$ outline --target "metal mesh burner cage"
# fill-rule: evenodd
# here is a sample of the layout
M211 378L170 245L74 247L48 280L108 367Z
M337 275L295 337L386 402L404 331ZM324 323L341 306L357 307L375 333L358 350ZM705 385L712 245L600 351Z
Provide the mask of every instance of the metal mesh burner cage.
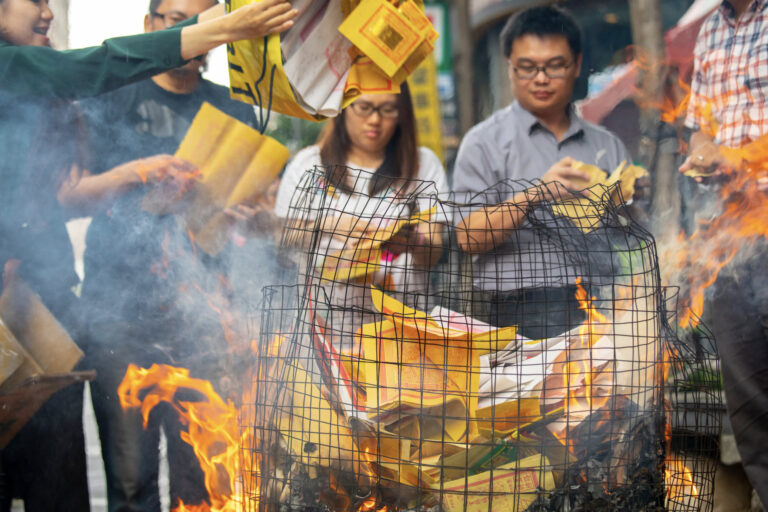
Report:
M252 423L259 464L246 480L247 493L260 510L442 510L446 511L637 510L699 510L711 505L711 443L719 431L720 398L712 380L713 347L702 328L682 342L673 330L660 281L654 239L618 208L619 187L592 189L588 197L565 198L561 190L522 182L504 182L474 197L441 197L430 183L389 179L346 168L308 170L294 196L283 237L286 259L295 259L299 268L296 284L267 287L262 315ZM506 201L522 189L539 205L525 210ZM499 239L484 235L491 226Z

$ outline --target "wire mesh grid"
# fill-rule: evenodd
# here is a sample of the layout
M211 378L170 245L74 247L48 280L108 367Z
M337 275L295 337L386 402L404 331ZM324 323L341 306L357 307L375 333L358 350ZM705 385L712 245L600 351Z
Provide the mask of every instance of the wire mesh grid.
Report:
M697 394L698 405L676 403L677 430L668 426L668 412L673 403L664 393L682 372L696 372L712 360L678 340L666 311L653 238L613 205L616 188L592 189L589 197L565 198L560 190L532 183L506 182L473 197L440 196L429 182L388 179L383 186L375 175L352 169L319 167L307 172L294 195L283 238L284 256L298 262L296 283L266 288L259 342L260 361L253 393L253 425L259 464L246 479L246 492L261 510L665 510L703 510L710 504L712 467L700 462L704 440L719 428L717 392ZM536 209L505 201L523 189L536 196ZM689 387L702 384L684 377ZM674 454L675 466L664 468Z

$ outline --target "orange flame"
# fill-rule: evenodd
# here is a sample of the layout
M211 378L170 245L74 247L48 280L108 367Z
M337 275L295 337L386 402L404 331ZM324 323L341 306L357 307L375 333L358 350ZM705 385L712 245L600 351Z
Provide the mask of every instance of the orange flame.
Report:
M162 402L168 403L175 409L188 431L181 434L183 440L192 446L203 470L210 502L192 506L181 503L174 512L232 512L244 510L242 468L259 468L258 455L250 449L241 449L241 447L252 447L254 442L250 429L241 429L238 422L240 412L231 401L224 402L214 390L210 382L189 377L189 370L165 365L154 365L149 369L143 369L131 364L117 392L122 408L140 408L145 428L152 409ZM175 396L179 388L197 391L205 399L200 401L180 401ZM255 505L251 500L248 504L249 511ZM258 484L253 488L258 491Z
M575 448L572 441L568 440L569 421L586 412L590 413L600 409L609 401L609 395L596 396L593 384L600 371L593 366L592 349L597 342L608 333L609 324L606 317L595 308L593 304L594 297L590 298L579 277L576 282L577 288L576 297L580 309L586 313L587 319L578 329L578 338L569 350L573 356L563 363L562 386L565 391L564 403L565 413L564 419L556 422L563 429L559 432L553 431L554 436L573 453Z
M667 495L667 499L673 500L681 498L699 497L699 489L695 484L691 470L680 460L672 458L665 461L665 480Z
M721 147L721 155L727 163L719 169L727 178L719 190L719 198L723 206L722 211L715 219L701 224L698 230L689 237L683 232L664 250L661 260L666 280L683 286L679 323L683 327L695 326L703 311L705 291L716 282L721 270L733 260L740 251L751 248L761 238L768 236L768 225L765 221L768 210L768 198L761 184L768 176L768 134L740 148ZM700 130L714 139L720 128L713 112L728 104L732 98L726 94L710 98L696 97L697 116L704 120ZM691 88L684 84L686 91L686 98L677 104L667 100L661 109L662 120L671 124L685 116L691 98Z

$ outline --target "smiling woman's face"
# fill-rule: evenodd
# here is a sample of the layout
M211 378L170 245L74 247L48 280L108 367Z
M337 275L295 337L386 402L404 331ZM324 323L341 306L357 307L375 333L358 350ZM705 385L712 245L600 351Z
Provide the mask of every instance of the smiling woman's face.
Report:
M0 39L17 46L50 46L50 40L47 35L53 19L53 14L48 4L48 0L0 0Z

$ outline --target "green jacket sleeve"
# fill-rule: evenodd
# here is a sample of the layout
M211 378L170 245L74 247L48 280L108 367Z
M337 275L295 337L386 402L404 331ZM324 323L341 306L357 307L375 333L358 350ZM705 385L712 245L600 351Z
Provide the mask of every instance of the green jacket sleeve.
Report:
M12 98L46 97L51 98L74 99L95 96L122 86L183 65L181 54L181 28L197 22L196 16L183 23L165 30L132 36L107 39L100 46L75 50L57 51L47 47L15 46L0 42L0 94Z

